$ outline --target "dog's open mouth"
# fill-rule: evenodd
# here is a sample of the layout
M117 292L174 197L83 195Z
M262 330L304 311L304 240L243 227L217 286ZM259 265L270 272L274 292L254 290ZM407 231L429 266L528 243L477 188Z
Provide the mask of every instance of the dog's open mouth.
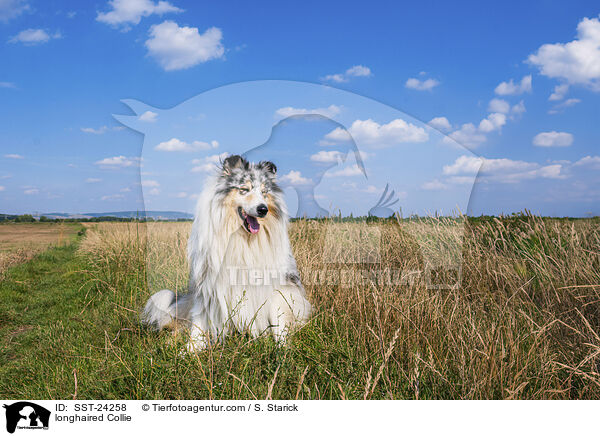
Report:
M243 226L245 230L252 234L258 233L260 229L260 225L256 217L247 214L242 208L243 207L238 207L238 211L239 215L243 222Z

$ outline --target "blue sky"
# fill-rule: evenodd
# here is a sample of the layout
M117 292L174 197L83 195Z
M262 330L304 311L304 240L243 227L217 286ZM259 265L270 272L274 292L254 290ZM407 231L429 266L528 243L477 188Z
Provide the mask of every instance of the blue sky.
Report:
M0 211L9 213L52 212L93 212L142 209L191 211L206 172L204 167L225 153L244 152L266 143L261 158L280 158L280 177L288 182L287 197L294 214L297 202L294 188L305 183L315 165L335 164L314 190L321 207L365 214L389 182L405 214L458 208L471 214L513 212L526 208L543 215L600 215L600 155L597 124L600 99L600 8L593 2L506 2L485 6L478 2L360 3L304 2L296 4L127 0L89 2L67 1L0 0ZM330 140L336 128L348 131L365 159L367 178L353 170L355 158ZM124 98L147 103L135 118L121 119L128 129L111 114L134 115ZM237 82L286 80L285 92L266 81L235 87ZM286 163L280 148L306 158ZM292 124L270 131L285 116L296 115ZM326 116L315 123L309 114ZM342 94L323 85L346 91Z

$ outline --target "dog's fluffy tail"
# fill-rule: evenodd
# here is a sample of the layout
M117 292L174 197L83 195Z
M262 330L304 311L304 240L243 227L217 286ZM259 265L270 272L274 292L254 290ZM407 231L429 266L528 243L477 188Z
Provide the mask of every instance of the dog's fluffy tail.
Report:
M159 331L182 315L181 313L177 313L187 299L182 296L176 297L175 293L170 290L165 289L158 292L151 296L146 304L141 317L141 322Z

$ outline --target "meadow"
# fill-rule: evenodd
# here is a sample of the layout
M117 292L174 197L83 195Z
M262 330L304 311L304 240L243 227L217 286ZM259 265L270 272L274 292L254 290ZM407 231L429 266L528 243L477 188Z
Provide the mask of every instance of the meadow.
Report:
M37 254L52 246L59 246L69 244L73 242L76 235L81 229L80 225L76 223L12 223L8 224L0 224L0 277L6 269L13 265L24 262L31 259Z
M0 398L148 399L600 399L600 221L596 219L551 219L524 214L505 218L364 221L298 220L290 225L290 238L301 275L316 314L282 349L269 337L253 339L243 334L233 335L200 354L182 354L187 334L181 330L153 332L139 325L139 310L153 291L165 287L184 293L187 281L186 244L191 223L86 223L86 233L74 243L47 250L30 261L10 268L0 282L0 333L3 339L0 357Z

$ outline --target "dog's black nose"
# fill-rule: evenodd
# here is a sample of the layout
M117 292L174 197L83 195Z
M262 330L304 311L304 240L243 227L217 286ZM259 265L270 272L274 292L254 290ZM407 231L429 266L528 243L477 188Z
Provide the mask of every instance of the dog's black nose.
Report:
M268 207L264 204L260 204L257 208L257 211L258 217L265 217L268 211Z

